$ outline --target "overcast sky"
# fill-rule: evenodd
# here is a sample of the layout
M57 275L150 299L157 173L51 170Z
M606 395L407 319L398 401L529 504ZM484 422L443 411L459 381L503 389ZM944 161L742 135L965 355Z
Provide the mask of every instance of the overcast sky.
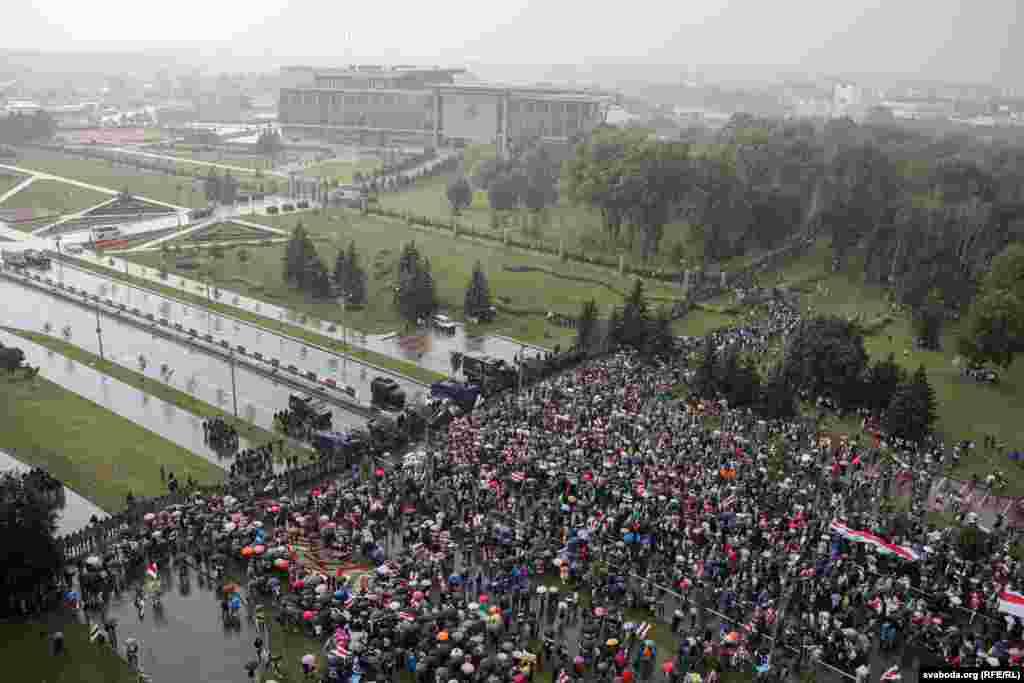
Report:
M862 72L916 74L926 78L1022 84L1016 71L1024 58L1024 30L1018 23L1020 0L638 0L602 3L580 0L450 0L346 3L317 0L249 0L230 2L175 0L160 5L136 0L103 0L99 4L77 0L34 0L4 4L4 47L55 50L137 49L143 46L221 48L240 55L292 57L372 57L390 61L429 58L448 64L479 63L511 64L578 63L594 59L640 61L662 64L792 66L826 72Z

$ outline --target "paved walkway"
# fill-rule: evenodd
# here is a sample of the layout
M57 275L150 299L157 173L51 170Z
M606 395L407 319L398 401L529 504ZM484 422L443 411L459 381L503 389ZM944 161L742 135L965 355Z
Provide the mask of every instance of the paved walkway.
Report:
M211 167L243 173L254 176L257 170L252 168L214 162L210 162L186 158L141 151L127 148L115 147L113 151L139 156L166 160L201 166ZM287 174L271 170L260 170L265 175L283 178L288 178Z
M30 185L36 180L36 176L28 176L27 178L14 187L0 195L0 203L2 203L12 196L16 194Z

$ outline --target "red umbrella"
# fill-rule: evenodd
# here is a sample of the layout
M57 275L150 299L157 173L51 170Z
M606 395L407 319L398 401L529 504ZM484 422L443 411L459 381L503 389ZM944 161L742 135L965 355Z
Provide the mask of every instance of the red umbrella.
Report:
M674 664L670 659L663 664L662 669L664 673L669 674L674 671Z
M488 603L490 598L486 595L481 595L479 599L479 603L484 604Z
M382 468L377 468L375 471L375 475L378 477L384 477L386 473L384 469Z

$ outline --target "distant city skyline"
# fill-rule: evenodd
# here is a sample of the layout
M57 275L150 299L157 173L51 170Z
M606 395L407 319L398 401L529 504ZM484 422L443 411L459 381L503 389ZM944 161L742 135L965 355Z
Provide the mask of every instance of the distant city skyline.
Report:
M905 0L899 3L863 0L833 3L816 0L697 0L677 5L641 0L629 4L627 12L603 12L579 0L545 3L535 0L513 0L497 5L445 0L439 3L360 6L356 9L320 5L309 0L249 0L243 5L177 0L173 12L150 13L125 0L107 0L101 13L94 6L63 0L40 0L5 8L6 48L93 52L183 49L203 54L212 68L219 62L255 65L250 70L268 70L282 64L305 60L318 65L368 60L390 63L419 62L444 65L540 67L546 65L597 63L699 66L707 70L764 72L792 70L836 74L875 73L934 81L1021 87L1024 81L1017 68L1024 59L1017 0L990 0L974 6L962 0Z

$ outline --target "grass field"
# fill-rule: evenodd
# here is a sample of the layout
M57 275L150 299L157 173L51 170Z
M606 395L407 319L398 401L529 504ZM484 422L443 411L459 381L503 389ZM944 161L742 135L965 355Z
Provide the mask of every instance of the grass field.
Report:
M222 222L213 225L206 229L201 230L176 238L165 243L171 246L179 244L183 246L194 246L208 242L247 240L277 239L284 236L237 223L227 222Z
M464 294L475 262L480 260L488 277L493 298L513 311L530 311L541 317L549 310L575 316L585 301L593 297L604 311L622 301L622 294L632 286L632 278L618 276L603 268L575 263L563 263L556 258L457 238L440 231L415 229L399 221L336 210L317 216L308 214L302 217L256 217L256 221L290 231L300 219L315 238L321 258L332 267L338 250L354 239L368 270L370 302L363 310L348 312L347 319L354 328L373 333L400 329L404 325L393 305L394 264L404 242L412 240L430 260L442 306L452 317L461 318ZM213 264L214 279L227 287L247 287L241 280L263 283L258 287L248 286L246 295L286 304L320 318L339 322L343 314L337 304L309 302L304 294L283 283L281 261L286 245L278 244L250 250L249 262L241 263L230 255ZM555 326L526 322L527 315L501 314L496 322L482 327L482 331L500 333L549 347L566 333ZM571 280L542 272L509 272L505 266L543 267L553 273L589 278L609 286ZM648 296L669 301L680 293L677 288L659 283L648 283ZM160 262L160 254L142 253L129 255L136 261L157 268Z
M122 165L114 166L109 162L92 159L82 159L55 152L34 150L21 156L17 163L19 167L48 173L81 181L116 191L127 191L131 194L181 206L198 207L206 205L206 197L200 192L189 193L190 181L186 178L144 171Z
M94 206L112 198L111 195L53 180L42 179L36 181L10 197L2 204L2 208L29 208L44 212L57 214L74 213Z
M1024 422L1019 417L1024 414L1024 360L1018 360L1002 377L1000 385L987 385L963 378L954 363L959 325L948 323L942 334L942 351L934 352L914 349L911 322L904 312L891 312L882 287L863 284L863 263L854 257L842 273L828 273L825 266L829 261L830 246L826 241L804 256L788 264L775 274L761 277L762 287L782 283L804 290L800 302L809 313L832 314L847 317L859 315L865 324L891 314L893 321L865 339L865 345L873 360L883 359L892 353L896 361L910 373L923 363L928 373L938 401L938 430L948 445L962 439L971 439L981 444L985 434L994 436L1012 449L1024 446ZM1024 470L979 449L971 458L962 460L954 476L968 479L974 472L984 476L996 468L1004 470L1010 476L1013 495L1024 495ZM696 310L690 316L676 323L676 330L683 334L705 331L735 323L736 317Z
M516 215L506 214L510 240L532 243L539 242L552 249L559 249L563 240L566 249L574 253L582 251L590 255L616 259L619 251L625 254L627 264L641 265L641 261L636 250L630 251L625 245L615 248L604 242L602 217L598 211L571 205L561 198L557 205L547 210L547 225L541 225L537 230L522 227L525 212ZM453 217L446 195L447 184L452 176L438 176L419 180L413 187L397 192L381 194L380 201L383 208L399 211L408 211L418 215L448 220ZM503 230L491 228L491 212L486 192L474 192L473 203L456 218L460 225L471 226L477 231L501 236ZM673 242L686 239L688 227L683 222L665 225L660 260L653 265L665 265ZM679 264L668 264L677 269Z
M28 380L18 373L13 377L5 375L0 382L0 446L17 450L19 459L30 465L41 467L81 495L111 513L124 509L126 495L130 490L136 497L166 494L166 487L158 475L161 463L184 481L190 476L202 484L212 484L223 480L224 471L200 457L41 377Z
M237 318L272 331L279 332L337 352L349 354L352 358L392 370L407 377L429 384L447 377L420 367L415 364L402 361L370 351L347 347L342 342L290 324L256 314L228 305L210 301L207 296L181 290L81 260L75 260L75 266L98 273L106 277L114 278L151 291L199 306L220 314ZM158 252L148 252L129 255L135 257L145 257L146 265L150 261L159 262L163 256ZM235 280L229 285L235 290L241 290L244 283ZM184 277L196 279L197 273L189 271ZM130 260L142 263L143 259L134 258ZM233 256L230 252L225 262Z
M374 159L363 159L354 161L331 160L322 162L303 169L303 175L337 180L340 184L351 184L354 172L359 172L366 176L382 166L381 161Z
M7 680L46 683L138 683L138 675L133 672L126 662L117 656L110 647L101 647L89 641L89 625L72 623L51 626L38 623L0 623L0 655L3 659ZM58 629L64 634L65 653L59 656L53 656L50 635Z

